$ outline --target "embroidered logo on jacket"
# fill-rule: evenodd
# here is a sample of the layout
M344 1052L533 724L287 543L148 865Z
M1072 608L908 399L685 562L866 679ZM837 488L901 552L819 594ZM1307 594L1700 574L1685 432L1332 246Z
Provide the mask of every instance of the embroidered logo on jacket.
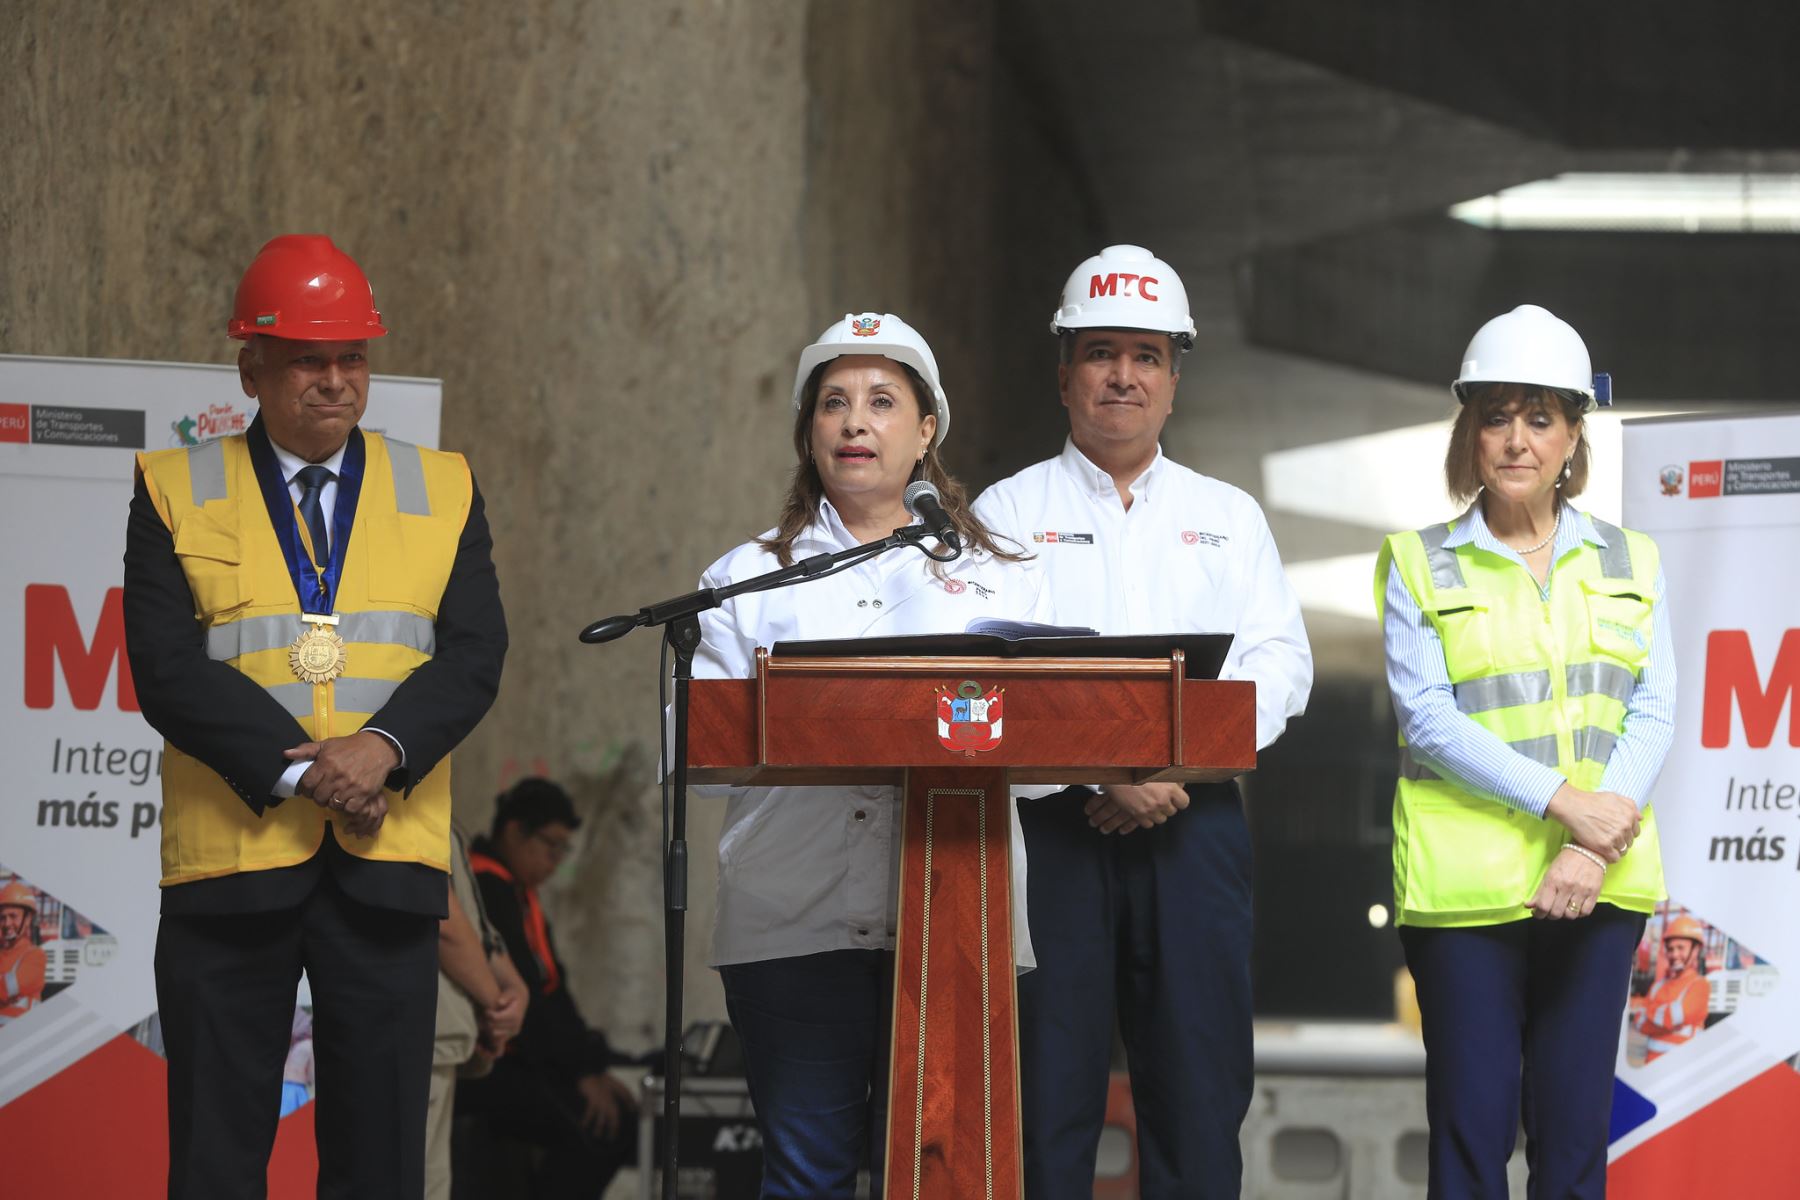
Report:
M1033 532L1033 541L1037 543L1090 545L1094 543L1094 536L1090 533L1073 533L1054 531Z
M1189 530L1185 530L1180 533L1180 540L1187 545L1204 544L1211 547L1223 547L1229 540L1229 536L1210 532Z
M941 581L941 586L946 593L952 595L959 595L971 590L982 599L990 599L996 594L994 589L976 580L965 580L954 578L948 578Z

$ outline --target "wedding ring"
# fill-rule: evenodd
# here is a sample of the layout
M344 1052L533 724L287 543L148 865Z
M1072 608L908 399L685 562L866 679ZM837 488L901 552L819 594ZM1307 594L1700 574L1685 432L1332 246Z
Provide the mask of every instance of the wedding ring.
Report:
M1570 914L1577 914L1580 910L1581 906L1581 902L1577 899L1572 898L1569 903L1567 910Z

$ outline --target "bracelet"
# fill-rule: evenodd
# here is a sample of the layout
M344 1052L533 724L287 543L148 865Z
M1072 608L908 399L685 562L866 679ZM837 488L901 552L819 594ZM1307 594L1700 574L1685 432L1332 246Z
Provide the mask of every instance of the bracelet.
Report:
M1601 856L1574 842L1563 844L1562 850L1572 850L1598 865L1604 872L1608 864Z

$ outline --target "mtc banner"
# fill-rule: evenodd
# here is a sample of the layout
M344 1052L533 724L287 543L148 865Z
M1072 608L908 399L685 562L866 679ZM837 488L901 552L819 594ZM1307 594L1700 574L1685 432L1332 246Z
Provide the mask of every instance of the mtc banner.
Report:
M152 969L158 910L161 740L140 716L124 646L121 576L126 518L137 450L184 446L245 430L255 412L232 368L101 360L0 357L0 646L0 753L5 789L0 805L0 1142L16 1149L3 1190L9 1195L150 1197L163 1194L166 1159L165 1079ZM376 377L363 426L431 447L438 442L440 387L438 381ZM272 1182L308 1181L313 1171L309 1106L283 1121Z
M1609 1183L1622 1198L1791 1195L1800 1177L1800 908L1800 542L1800 414L1631 420L1624 425L1624 523L1653 535L1661 549L1675 639L1679 692L1674 745L1654 795L1670 900L1650 921L1634 966L1628 1023L1616 1083Z

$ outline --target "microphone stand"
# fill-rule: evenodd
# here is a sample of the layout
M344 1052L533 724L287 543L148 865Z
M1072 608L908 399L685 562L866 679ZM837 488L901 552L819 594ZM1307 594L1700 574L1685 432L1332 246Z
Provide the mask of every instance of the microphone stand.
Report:
M680 1097L688 858L687 840L688 711L693 657L701 641L700 615L739 595L775 589L837 573L900 546L912 545L936 561L951 561L960 556L960 548L938 555L924 548L923 539L933 534L922 524L904 526L878 541L804 559L789 566L720 588L705 588L624 614L600 619L587 626L578 637L585 644L609 642L639 627L663 626L665 640L674 655L674 757L669 841L664 848L665 955L666 977L662 1166L664 1200L677 1200Z

